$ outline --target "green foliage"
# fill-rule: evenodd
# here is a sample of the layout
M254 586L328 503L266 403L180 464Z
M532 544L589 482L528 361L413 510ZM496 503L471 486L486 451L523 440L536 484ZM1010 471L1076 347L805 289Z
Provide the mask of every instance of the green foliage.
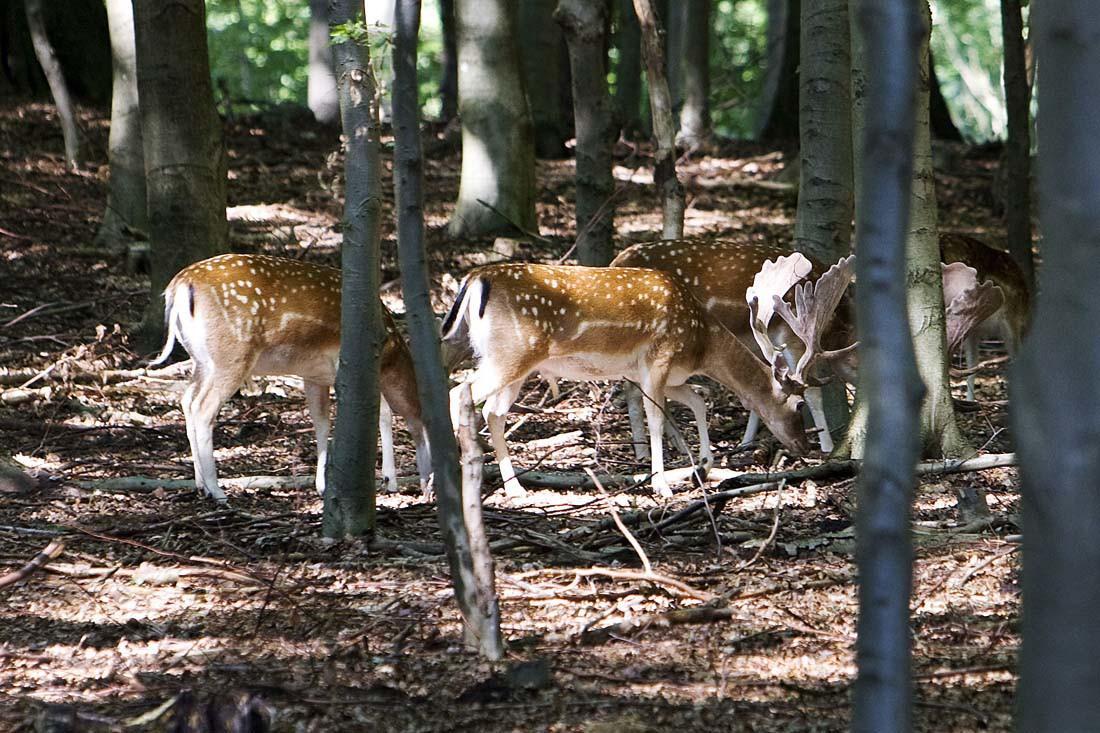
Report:
M211 71L217 87L235 103L268 104L283 102L304 102L306 96L309 24L310 12L306 0L208 0L206 12Z
M710 58L712 116L714 129L719 135L747 139L752 136L763 84L767 41L767 14L764 0L719 0L714 3Z

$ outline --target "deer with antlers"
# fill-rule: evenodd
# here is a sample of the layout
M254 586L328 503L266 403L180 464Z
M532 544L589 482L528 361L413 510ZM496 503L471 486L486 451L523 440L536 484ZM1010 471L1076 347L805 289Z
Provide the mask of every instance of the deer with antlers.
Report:
M775 435L792 450L803 453L808 447L799 411L801 387L791 374L782 384L773 379L767 366L700 305L681 282L667 273L650 269L510 264L482 266L468 274L443 325L443 340L460 351L465 340L475 353L477 367L470 381L475 403L484 402L484 412L508 496L525 494L510 460L504 433L504 418L527 376L536 370L547 376L581 380L626 379L635 381L645 395L644 408L649 429L653 488L660 496L671 496L663 465L662 442L665 397L687 404L695 416L700 438L700 465L706 468L713 463L707 430L705 402L685 383L690 376L703 373L735 392L742 402L758 412Z
M164 348L152 366L166 361L178 340L194 360L192 379L181 398L198 488L220 503L227 499L218 485L212 438L214 423L221 406L253 375L292 375L301 376L317 442L316 489L323 495L330 423L330 388L335 379L340 338L341 273L336 269L273 256L227 254L201 261L181 270L165 289L165 309L168 334ZM397 490L391 414L395 411L403 417L415 443L422 490L428 491L431 467L427 436L423 425L411 356L388 310L381 305L387 333L380 360L381 405L380 410L384 490Z

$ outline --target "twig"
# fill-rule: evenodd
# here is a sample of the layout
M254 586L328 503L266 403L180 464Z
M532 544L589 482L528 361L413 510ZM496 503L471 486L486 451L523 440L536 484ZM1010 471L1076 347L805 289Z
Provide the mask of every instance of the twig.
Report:
M638 541L622 522L616 509L613 502L600 482L590 468L586 467L585 470L595 485L599 492L605 499L608 506L609 512L616 526L631 545L638 556L642 564L646 574L652 574L652 566L646 554Z
M65 548L64 543L60 540L53 540L40 552L20 569L0 577L0 588L15 584L25 579L37 570L43 567L62 553Z
M482 199L478 198L476 201L492 211L502 218L506 222L523 234L545 243L552 244L552 241L543 237L536 232L532 232L521 226L495 207Z
M782 505L782 490L786 484L786 480L781 480L776 488L777 495L772 527L768 536L756 551L751 559L742 563L733 571L737 573L742 571L756 563L766 549L774 539L777 533Z

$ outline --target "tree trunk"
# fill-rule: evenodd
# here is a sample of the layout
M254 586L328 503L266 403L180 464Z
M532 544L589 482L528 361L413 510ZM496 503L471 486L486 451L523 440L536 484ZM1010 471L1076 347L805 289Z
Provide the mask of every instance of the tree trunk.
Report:
M484 236L493 234L537 231L532 126L521 75L515 29L515 5L505 0L456 0L456 20L458 39L460 116L462 123L462 165L460 187L456 209L448 226L452 237Z
M653 129L657 144L655 159L654 181L661 196L663 219L662 234L664 238L675 239L683 237L683 221L685 206L685 193L676 173L675 127L665 68L659 23L651 0L634 0L634 7L641 31L648 86Z
M416 62L421 0L399 0L395 16L393 114L395 141L394 168L399 258L413 361L422 413L432 452L433 477L439 520L448 558L457 601L465 622L467 641L491 661L501 658L503 651L493 579L493 570L480 511L480 490L474 494L470 511L466 513L459 467L459 453L449 415L448 378L442 364L440 340L429 297L429 275L423 237L423 167L419 123L418 80Z
M614 207L613 201L614 187L612 150L615 140L611 101L606 82L606 74L597 71L606 67L605 34L609 9L607 0L561 0L554 17L561 25L568 43L573 84L574 115L576 130L576 218L578 259L582 265L601 266L609 264L613 257Z
M909 602L912 574L909 516L915 466L920 448L917 427L922 392L910 333L906 293L908 258L906 236L911 201L912 150L905 142L914 139L914 85L917 80L922 30L914 2L892 3L857 0L855 6L867 60L866 119L858 146L865 150L859 174L865 193L856 217L860 254L855 261L859 286L856 297L861 343L860 380L868 407L869 430L862 469L858 480L857 553L860 611L857 642L857 677L853 694L852 731L910 731L911 707Z
M566 157L565 141L569 137L568 110L559 91L563 80L562 30L554 20L554 11L558 0L526 0L518 5L518 25L521 41L519 46L524 75L524 82L533 125L535 154L539 158L558 159Z
M151 299L138 335L142 348L151 349L164 342L162 292L171 278L187 264L227 251L226 193L227 165L221 122L215 110L207 50L204 4L199 0L179 0L168 5L156 0L134 0L135 50L150 233Z
M928 58L928 71L930 82L930 117L931 133L934 139L960 142L964 139L951 117L950 110L943 96L940 83L936 72L933 56L930 48Z
M799 86L798 82L800 23L800 0L768 0L768 33L767 56L759 119L756 137L761 140L786 141L795 139L799 131Z
M326 474L323 516L323 534L331 539L373 534L375 515L375 468L378 440L379 396L379 359L386 333L380 308L380 230L383 192L381 174L380 133L375 82L367 45L348 40L334 45L345 152L345 200L341 257L342 280L339 366L335 382L338 412ZM356 0L334 0L330 8L333 27L355 21L363 6Z
M439 9L443 43L440 60L441 74L439 89L441 100L440 122L447 123L455 118L458 112L458 61L455 10L455 0L439 0Z
M711 0L695 0L682 4L682 26L680 34L683 41L683 59L681 67L682 101L680 108L678 142L690 149L696 149L709 138L711 124L709 100L710 88L709 59L712 5Z
M1005 220L1008 249L1024 274L1029 292L1034 294L1035 290L1031 232L1030 169L1030 91L1027 75L1020 0L1002 0L1001 7L1004 48L1004 82L1007 118L1007 137L1002 165L1007 169L1002 178L1005 182Z
M1100 18L1093 3L1082 0L1049 0L1033 5L1033 36L1040 67L1038 141L1043 163L1038 169L1040 226L1044 236L1038 308L1016 368L1012 386L1013 426L1021 461L1021 513L1024 530L1022 636L1016 729L1022 731L1100 731L1100 668L1095 661L1100 657L1100 583L1095 572L1100 562L1100 493L1100 454L1096 438L1100 431L1100 350L1100 302L1096 287L1100 272L1095 243L1100 240L1100 156L1094 143L1100 136Z
M132 0L107 0L107 6L112 50L113 84L111 119L109 139L109 162L110 180L107 207L95 240L97 245L114 248L133 239L136 231L148 236L147 200L135 58L135 45Z
M340 122L340 111L332 48L330 44L329 27L329 0L309 0L310 14L307 95L307 103L316 120L322 124L334 125Z
M851 74L848 0L802 0L801 57L806 61L800 82L800 182L793 243L795 248L826 264L833 263L850 252L853 205L852 133L849 90ZM824 408L831 435L822 437L823 450L832 449L832 436L844 435L849 418L846 388L840 381L823 388Z
M642 131L641 106L641 45L640 31L632 0L617 0L618 17L619 21L615 41L618 52L618 60L616 68L615 104L623 135L629 139Z
M48 83L60 120L64 141L66 162L70 169L78 168L80 160L80 135L75 111L60 63L46 32L46 26L43 14L42 0L24 0L26 16L36 56Z
M674 112L679 109L682 103L682 85L685 44L684 32L689 2L669 2L665 0L655 9L660 23L664 28L664 44L667 76L671 105Z

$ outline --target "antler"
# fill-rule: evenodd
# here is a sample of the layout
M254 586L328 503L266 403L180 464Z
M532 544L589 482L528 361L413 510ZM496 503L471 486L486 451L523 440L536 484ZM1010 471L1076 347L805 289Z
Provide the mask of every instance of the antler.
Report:
M948 354L952 354L963 344L974 329L1001 308L1005 302L1004 291L990 280L978 283L976 269L959 262L948 265L942 265L943 277Z
M838 305L853 276L854 254L841 259L813 283L800 284L794 290L794 309L779 296L773 296L773 309L788 325L793 333L804 343L805 349L790 377L796 381L806 384L809 370L816 360L822 358L835 358L851 350L855 343L837 351L823 351L820 342L821 336L831 321Z
M745 292L750 311L750 327L754 337L766 360L775 367L781 351L772 341L768 333L770 322L775 312L774 301L782 299L791 287L804 280L811 273L812 265L808 259L800 253L795 252L789 255L780 256L774 261L767 259L754 278L753 283Z

